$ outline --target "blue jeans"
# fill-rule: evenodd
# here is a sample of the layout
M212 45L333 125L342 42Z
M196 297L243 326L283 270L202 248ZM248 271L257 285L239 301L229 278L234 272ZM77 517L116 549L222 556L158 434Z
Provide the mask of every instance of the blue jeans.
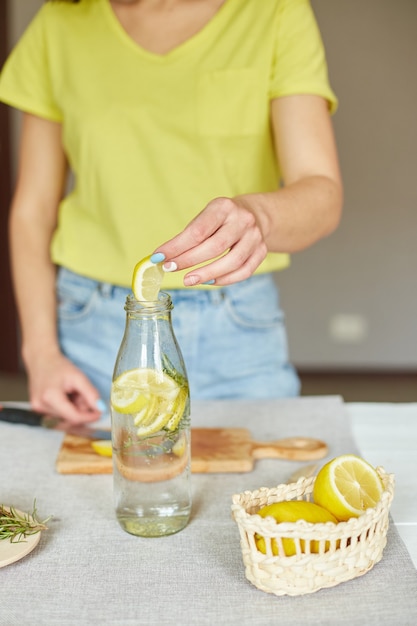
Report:
M283 314L280 308L277 288L271 274L262 274L227 287L204 290L183 289L170 291L174 307L172 319L175 334L183 355L189 379L191 399L228 399L289 397L298 395L300 386L296 372L288 361L287 340ZM57 278L58 316L58 332L62 350L88 377L99 391L104 401L108 402L114 365L124 331L125 319L124 305L129 289L98 282L60 267Z

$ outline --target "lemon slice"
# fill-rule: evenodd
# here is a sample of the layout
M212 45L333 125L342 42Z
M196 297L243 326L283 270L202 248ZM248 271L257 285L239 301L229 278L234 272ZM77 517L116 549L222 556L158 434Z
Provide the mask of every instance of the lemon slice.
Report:
M134 420L134 424L138 426L147 424L151 421L154 414L158 405L158 398L155 396L151 396L148 401L147 405L135 416Z
M171 397L179 392L179 385L172 377L165 372L160 370L149 368L133 368L122 373L113 381L112 388L112 395L116 389L119 395L122 389L126 389L130 392L134 391L143 396L152 395L162 395Z
M133 272L132 283L132 290L136 300L148 302L157 301L162 281L164 274L161 263L152 263L149 255L136 264Z
M167 429L171 431L175 430L184 414L185 409L188 396L188 390L185 388L181 388L176 398L170 418L166 425Z
M381 498L384 488L381 480L375 468L357 455L347 454L335 458L321 468L315 480L313 491L314 502L329 510L340 521L345 521L353 517L358 517L369 508L373 508Z
M111 441L103 440L99 440L97 441L93 441L92 440L91 445L95 452L101 456L110 457L112 457L112 445Z
M147 437L156 433L160 431L165 427L171 416L171 413L159 413L149 424L139 426L137 430L137 435L142 438Z
M113 408L117 410L122 398L122 413L133 413L133 421L137 429L137 437L144 437L154 434L166 427L171 431L176 429L184 413L188 396L188 390L180 386L177 381L165 372L149 368L135 368L124 372L113 381L111 395Z
M113 385L111 395L111 404L116 411L123 414L142 412L150 400L140 392L142 391L134 387Z
M182 457L186 451L187 447L187 441L185 436L184 433L182 433L172 448L172 453L176 455L178 457Z

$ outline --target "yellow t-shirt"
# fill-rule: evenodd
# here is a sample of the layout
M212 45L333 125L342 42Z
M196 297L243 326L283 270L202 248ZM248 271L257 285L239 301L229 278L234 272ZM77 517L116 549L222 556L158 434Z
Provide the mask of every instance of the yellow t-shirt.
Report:
M164 56L154 54L137 45L123 29L112 10L109 0L82 0L78 3L48 2L41 8L6 62L0 77L0 98L8 104L41 117L62 123L64 148L74 175L75 186L59 207L59 218L51 249L54 262L93 279L129 286L135 262L178 233L214 197L275 190L279 184L280 172L274 153L270 124L270 99L293 94L317 94L326 98L332 111L337 102L328 82L324 50L309 0L227 0L207 25L193 37ZM288 266L288 254L269 254L258 271L272 271ZM182 275L173 272L164 278L164 288L182 288Z

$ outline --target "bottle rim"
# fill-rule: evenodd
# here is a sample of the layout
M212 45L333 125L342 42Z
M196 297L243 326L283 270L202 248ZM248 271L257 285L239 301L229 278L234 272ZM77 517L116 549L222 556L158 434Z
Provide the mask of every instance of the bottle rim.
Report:
M171 311L173 307L171 296L166 292L160 291L158 295L158 300L154 301L140 301L135 298L133 294L129 294L126 299L124 310L128 313L145 314L149 315L159 313L165 313Z

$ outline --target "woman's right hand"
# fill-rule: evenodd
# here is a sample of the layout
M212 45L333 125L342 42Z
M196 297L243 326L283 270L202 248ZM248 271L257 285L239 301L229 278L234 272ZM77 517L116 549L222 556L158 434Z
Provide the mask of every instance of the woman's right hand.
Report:
M22 355L29 377L29 395L33 409L75 423L91 422L101 417L97 404L99 393L82 372L62 354L58 346L56 314L56 268L50 257L50 244L57 222L58 205L66 187L67 164L62 144L62 125L27 113L23 117L19 161L19 174L10 214L10 237L13 280L22 333Z
M28 367L29 381L29 395L31 406L36 411L64 419L71 423L75 424L91 422L99 419L101 415L100 407L102 403L97 390L83 373L68 359L60 353L52 355L43 354L37 362Z

